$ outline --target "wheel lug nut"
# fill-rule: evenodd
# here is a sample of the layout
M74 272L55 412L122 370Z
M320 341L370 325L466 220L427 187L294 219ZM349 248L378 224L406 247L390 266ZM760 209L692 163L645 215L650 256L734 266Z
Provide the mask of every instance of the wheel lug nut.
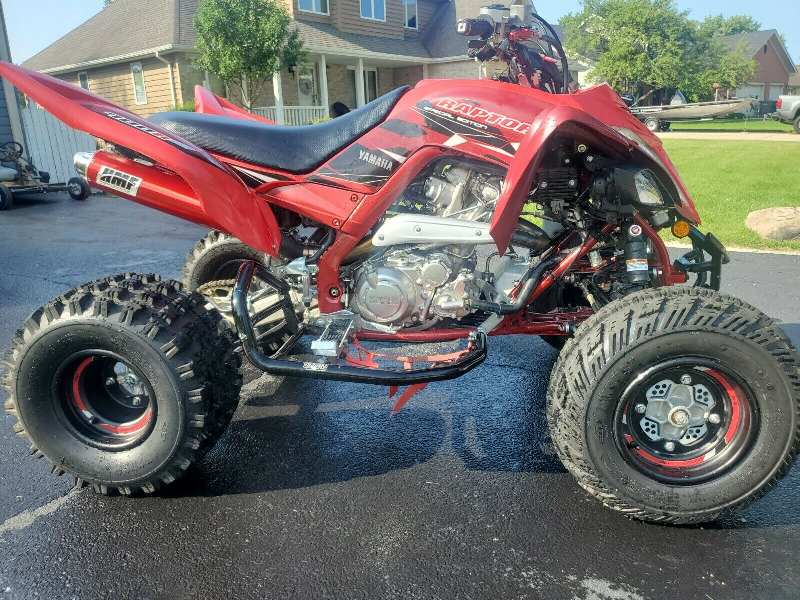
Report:
M683 375L681 378L681 383L685 385L688 385L692 383L692 379L690 375L686 374L688 375Z
M721 421L721 417L717 414L712 414L708 416L708 421L713 424L719 424Z
M645 404L639 404L635 406L635 411L640 414L644 414L646 412L647 408Z
M110 386L115 384L116 383L116 379L112 377L108 377L105 382L107 386Z
M670 441L671 442L666 442L664 448L669 452L671 452L675 450L675 443Z

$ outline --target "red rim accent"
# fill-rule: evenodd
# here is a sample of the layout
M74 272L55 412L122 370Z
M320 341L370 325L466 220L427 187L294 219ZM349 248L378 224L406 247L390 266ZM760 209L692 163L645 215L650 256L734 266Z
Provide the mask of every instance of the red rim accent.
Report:
M635 452L644 458L649 462L662 466L669 467L686 467L695 466L703 463L706 457L706 455L698 457L694 459L684 461L666 460L655 457L640 448L636 448Z
M141 417L139 421L133 424L125 426L114 426L106 424L99 424L98 426L110 432L122 434L134 433L144 428L149 422L153 411L149 408L146 413Z
M738 395L733 387L721 374L709 368L706 372L722 385L728 395L731 405L732 416L730 425L724 437L726 443L730 443L737 431L741 420L741 407Z
M84 401L83 400L81 395L80 384L81 378L84 371L88 365L94 361L94 356L91 356L84 360L77 368L73 377L72 388L74 399L79 409L84 412L89 412Z

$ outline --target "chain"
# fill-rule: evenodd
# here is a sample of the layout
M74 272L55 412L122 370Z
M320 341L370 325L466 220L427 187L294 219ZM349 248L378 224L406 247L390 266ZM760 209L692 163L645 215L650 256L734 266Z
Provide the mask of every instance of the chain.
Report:
M208 296L216 289L222 288L226 288L232 290L235 285L236 281L235 279L231 279L227 280L220 280L208 282L199 286L196 291L204 296Z

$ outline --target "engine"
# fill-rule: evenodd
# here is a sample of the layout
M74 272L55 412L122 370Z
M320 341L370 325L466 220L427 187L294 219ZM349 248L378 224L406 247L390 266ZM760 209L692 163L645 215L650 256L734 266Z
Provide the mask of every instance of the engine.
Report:
M392 251L383 257L377 266L369 262L359 273L353 294L353 307L366 321L386 326L404 327L415 326L429 326L443 318L461 318L469 314L466 301L471 297L478 297L479 291L473 271L465 268L458 269L453 258L442 252L423 253L413 249Z
M354 274L350 308L362 317L363 322L383 328L428 328L444 318L461 319L470 313L469 299L479 299L484 285L477 270L477 245L491 243L488 226L501 192L504 174L491 172L491 167L478 168L470 163L453 164L443 160L437 167L411 186L399 205L422 207L416 214L438 217L436 221L431 220L430 233L414 244L404 243L390 246L361 264ZM474 239L464 240L471 243L453 243L448 236L452 235L453 222L469 232ZM476 224L475 228L464 226L464 220ZM487 234L475 239L483 231Z
M477 171L464 166L448 166L425 179L423 190L426 203L432 214L444 217L451 217L475 221L483 221L491 215L500 196L503 180L502 176Z

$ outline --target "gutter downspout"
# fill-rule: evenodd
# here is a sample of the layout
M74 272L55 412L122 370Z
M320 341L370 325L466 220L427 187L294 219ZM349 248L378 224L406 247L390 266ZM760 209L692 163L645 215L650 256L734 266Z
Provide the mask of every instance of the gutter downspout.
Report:
M155 51L155 58L167 65L168 69L170 84L170 88L172 100L173 107L177 107L177 99L174 78L173 66L171 62L161 57L159 51Z

